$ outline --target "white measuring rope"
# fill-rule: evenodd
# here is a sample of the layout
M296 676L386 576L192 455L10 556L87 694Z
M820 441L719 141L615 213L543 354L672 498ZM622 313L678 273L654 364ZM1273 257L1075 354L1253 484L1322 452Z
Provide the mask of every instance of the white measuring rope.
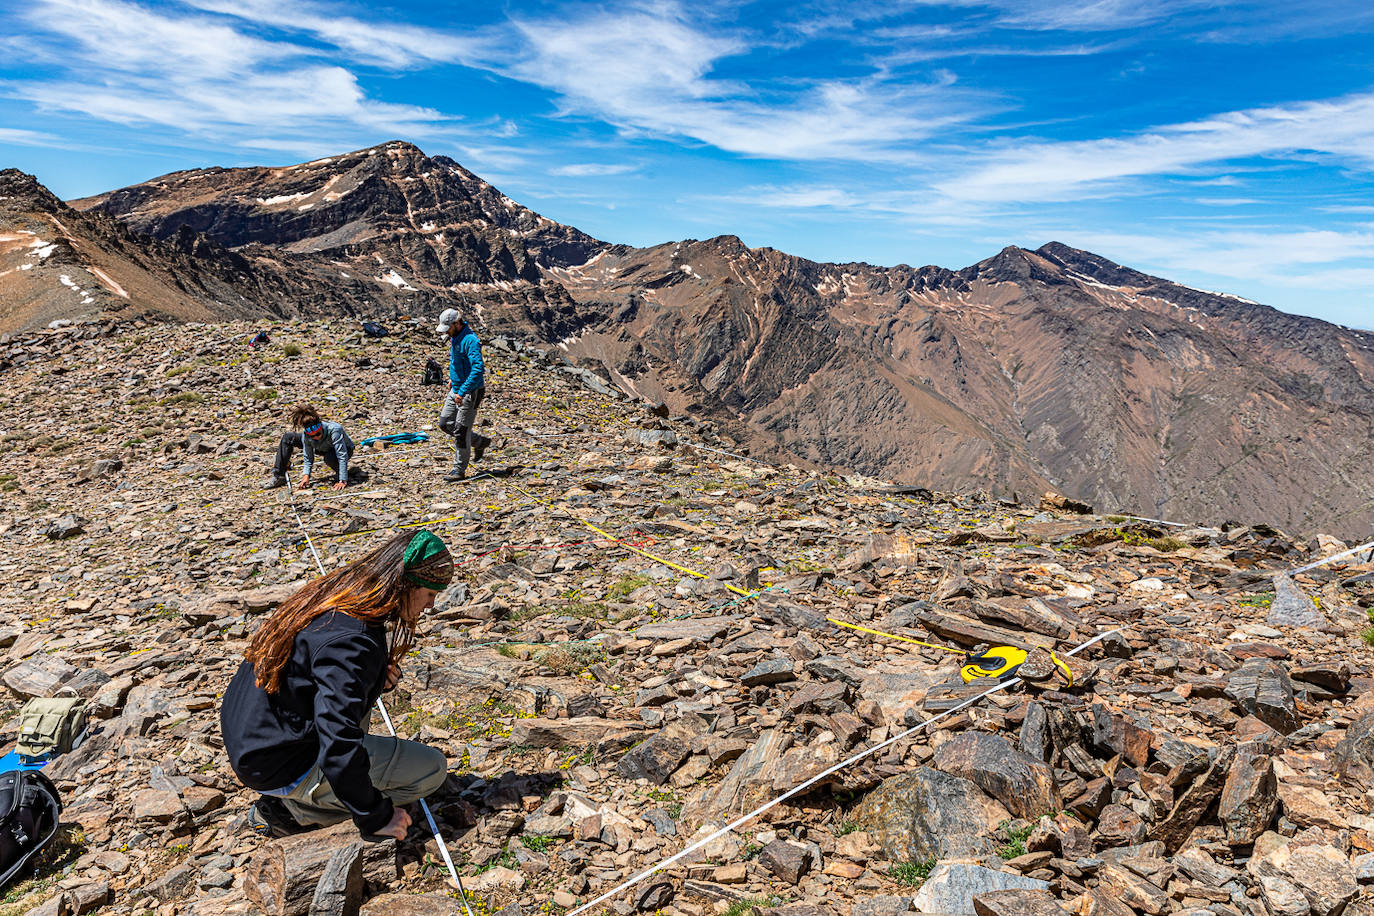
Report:
M713 841L731 832L748 821L836 772L929 726L1021 681L1018 676L1001 683L926 721L834 765L783 794L731 822L704 838L690 845L671 857L625 881L590 902L568 912L565 916L576 916L602 903ZM1091 646L1112 634L1121 632L1126 628L1117 628L1101 633L1064 654L1071 656Z
M1374 554L1374 540L1303 566L1290 570L1286 573L1291 576L1323 566L1344 558L1369 550Z
M473 916L462 881L457 872L449 852L426 800L422 798L419 802L449 872L459 891L463 906L467 916ZM294 500L293 490L288 474L287 478L287 493L293 513L306 539L307 543L322 576L326 574L325 569L308 530L301 519ZM379 695L376 705L391 735L397 737L395 727Z
M1118 513L1108 513L1108 516L1112 516L1126 519L1150 522L1161 524L1174 527L1189 528L1194 526L1187 523L1182 523L1159 519Z

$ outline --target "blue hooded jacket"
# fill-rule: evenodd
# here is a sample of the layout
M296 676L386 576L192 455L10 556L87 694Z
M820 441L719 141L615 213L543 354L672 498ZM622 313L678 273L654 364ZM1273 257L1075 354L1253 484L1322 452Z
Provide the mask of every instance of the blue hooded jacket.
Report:
M464 325L463 330L450 341L450 362L449 371L451 388L460 398L472 391L485 388L484 367L480 344L477 336L470 326Z

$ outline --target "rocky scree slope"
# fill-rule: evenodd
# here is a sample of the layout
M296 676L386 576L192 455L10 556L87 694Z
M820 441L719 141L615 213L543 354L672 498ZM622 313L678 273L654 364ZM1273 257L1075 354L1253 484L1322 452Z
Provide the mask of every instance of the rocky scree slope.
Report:
M385 699L400 730L445 750L453 769L433 805L480 913L559 912L670 855L726 819L970 696L949 653L835 627L826 617L960 648L984 642L1067 649L1108 628L1127 628L1070 662L1076 680L1001 692L846 769L608 904L604 912L702 916L938 913L1264 916L1374 913L1374 676L1360 634L1374 599L1374 565L1360 557L1289 580L1272 574L1341 548L1332 538L1298 541L1268 526L1170 529L975 494L957 496L725 457L712 424L632 404L535 346L493 338L483 428L499 443L483 464L509 476L446 486L444 443L359 452L370 479L348 490L300 493L301 516L330 568L354 558L398 526L426 522L453 546L461 577L426 618L400 688ZM312 398L356 437L431 427L440 404L415 383L435 340L424 328L369 342L346 323L284 323L268 348L246 349L252 325L94 324L6 337L0 411L0 583L4 744L15 740L14 712L26 698L72 690L90 699L96 724L88 743L47 767L67 798L62 840L31 880L11 890L0 912L452 914L435 843L418 827L404 843L358 844L349 826L268 842L240 829L250 798L229 773L218 738L217 701L255 626L314 570L283 491L257 491L289 403ZM702 574L694 577L630 549L632 545Z

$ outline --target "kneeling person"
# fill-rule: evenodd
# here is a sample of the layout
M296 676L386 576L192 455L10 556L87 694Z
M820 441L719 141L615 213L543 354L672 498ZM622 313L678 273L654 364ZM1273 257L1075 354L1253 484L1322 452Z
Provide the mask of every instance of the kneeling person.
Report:
M283 603L257 633L224 695L220 729L231 766L243 784L262 793L248 817L256 831L276 837L353 818L361 834L405 838L411 819L402 806L435 792L446 778L447 762L442 752L417 742L367 734L367 721L380 694L395 687L401 676L399 664L411 647L418 618L452 580L455 564L437 535L425 530L399 534L347 566L310 582Z
M316 458L320 457L337 476L333 489L342 490L349 484L349 460L356 446L339 423L323 421L315 408L308 404L300 404L292 410L290 421L293 428L302 431L284 433L280 440L275 460L273 474L265 486L269 489L284 486L294 451L300 449L304 454L304 468L299 488L309 488Z

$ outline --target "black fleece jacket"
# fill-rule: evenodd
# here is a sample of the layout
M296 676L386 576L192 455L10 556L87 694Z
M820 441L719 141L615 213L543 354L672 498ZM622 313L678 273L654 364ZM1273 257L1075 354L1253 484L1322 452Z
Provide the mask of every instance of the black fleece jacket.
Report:
M283 672L280 691L272 695L255 685L255 673L249 661L242 662L224 695L221 716L222 737L233 769L245 786L260 791L283 788L317 765L363 834L375 834L386 825L394 813L391 801L370 783L368 755L362 744L371 708L382 692L388 663L386 632L382 626L372 626L342 613L328 612L315 619L296 636L291 656Z

